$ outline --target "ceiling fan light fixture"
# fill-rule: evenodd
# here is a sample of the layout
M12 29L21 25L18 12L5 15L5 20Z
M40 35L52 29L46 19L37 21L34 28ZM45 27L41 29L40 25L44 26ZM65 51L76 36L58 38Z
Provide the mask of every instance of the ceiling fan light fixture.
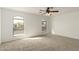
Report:
M53 13L51 12L49 13L44 14L47 16L52 16Z

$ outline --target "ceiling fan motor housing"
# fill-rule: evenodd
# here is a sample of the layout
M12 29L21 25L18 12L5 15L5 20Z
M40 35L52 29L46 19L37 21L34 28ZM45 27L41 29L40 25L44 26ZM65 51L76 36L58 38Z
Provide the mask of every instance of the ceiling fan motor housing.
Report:
M46 11L48 13L50 13L50 8L48 7Z

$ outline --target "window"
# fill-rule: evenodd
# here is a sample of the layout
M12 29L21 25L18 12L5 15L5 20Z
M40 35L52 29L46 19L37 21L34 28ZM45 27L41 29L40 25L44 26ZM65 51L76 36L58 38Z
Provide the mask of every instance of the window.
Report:
M42 31L46 31L47 27L47 21L46 20L42 20Z
M14 35L19 34L25 33L24 32L24 18L19 16L15 16L17 17L14 17L13 24L13 33Z

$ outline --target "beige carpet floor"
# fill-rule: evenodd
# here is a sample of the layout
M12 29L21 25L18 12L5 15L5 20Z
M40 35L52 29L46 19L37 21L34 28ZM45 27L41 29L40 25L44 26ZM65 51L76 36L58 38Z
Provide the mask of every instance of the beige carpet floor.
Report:
M0 46L0 51L79 51L79 40L78 39L74 39L60 36L54 35L48 35L44 36L38 36L36 37L26 38L18 40L8 42L4 43L3 42Z

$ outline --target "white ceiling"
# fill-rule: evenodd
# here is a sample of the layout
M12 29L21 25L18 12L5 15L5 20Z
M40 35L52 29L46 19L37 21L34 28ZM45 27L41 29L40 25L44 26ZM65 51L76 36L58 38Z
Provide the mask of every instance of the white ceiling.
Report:
M46 10L46 7L7 7L8 9L12 9L13 10L25 12L35 14L40 14L40 10ZM54 10L59 10L60 12L58 13L63 13L72 12L79 11L79 7L54 7Z

